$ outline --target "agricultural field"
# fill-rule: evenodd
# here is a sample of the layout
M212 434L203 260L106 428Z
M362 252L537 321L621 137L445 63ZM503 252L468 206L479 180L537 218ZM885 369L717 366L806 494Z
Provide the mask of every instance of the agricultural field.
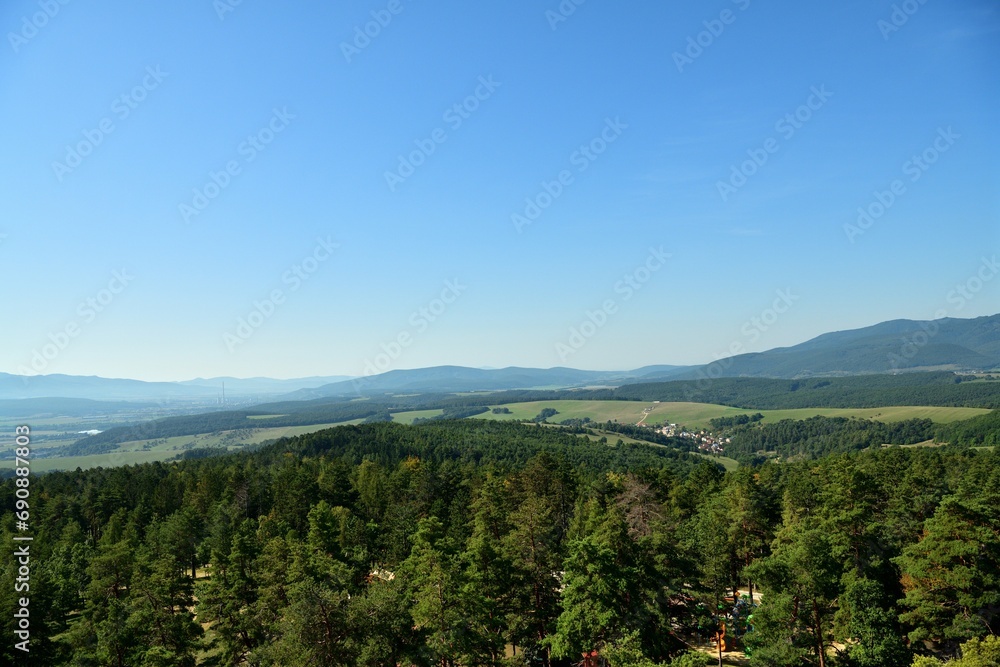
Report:
M443 410L441 409L430 409L426 410L421 410L398 412L392 414L393 421L409 425L413 423L414 420L420 418L425 419L434 417L442 414Z
M0 467L13 467L14 435L16 426L27 424L31 429L32 449L36 456L40 455L44 456L46 451L52 451L72 444L84 436L79 432L97 427L92 422L78 417L64 417L60 416L28 419L0 419Z
M267 427L157 439L124 442L114 450L106 453L78 456L44 458L44 450L54 446L70 445L79 437L47 443L45 448L35 447L31 467L34 472L45 472L55 470L74 470L80 468L106 467L137 464L169 459L187 450L205 448L223 448L234 450L250 445L281 438L301 435L340 425L361 423L361 419L344 422L299 426ZM13 468L13 456L0 458L0 469Z
M600 441L603 437L609 443L614 443L620 440L625 443L639 444L657 447L664 447L665 445L654 443L648 441L636 439L620 433L594 428L589 428L594 433L581 434L581 437L585 437L592 441ZM739 462L732 458L716 454L710 454L699 452L691 452L695 455L712 461L721 465L728 471L735 471L739 466ZM553 424L540 424L543 426L554 428L566 428Z
M169 459L189 449L222 448L233 450L271 440L310 433L341 424L358 424L361 420L298 426L267 427L267 421L282 415L257 415L250 417L259 427L122 443L112 452L70 457L48 456L58 449L72 444L81 437L79 431L95 427L92 420L62 417L40 419L32 423L33 449L33 469L38 472L134 464ZM641 420L648 425L675 423L694 429L709 428L709 420L718 417L752 413L757 411L712 404L681 402L652 403L629 401L574 400L549 400L499 405L510 410L510 414L483 413L469 418L500 420L532 419L547 407L559 412L548 420L554 424L567 419L589 418L595 422L616 421L633 425ZM767 422L789 419L805 419L816 415L869 418L889 422L913 418L927 418L938 423L947 423L984 414L990 410L975 408L906 406L858 409L820 408L760 410ZM419 418L428 419L442 414L441 408L394 412L393 421L409 425ZM0 469L12 468L14 459L0 441ZM0 420L0 430L12 433L15 425L13 419ZM631 440L619 434L607 433L608 441Z
M909 419L929 419L936 423L949 423L974 417L991 412L991 410L980 408L917 406L888 406L890 407L853 409L831 408L773 410L759 411L766 416L764 421L779 421L783 419L804 419L815 416L868 418L884 422L902 421Z
M597 428L589 428L594 433L581 434L581 437L585 437L592 441L600 441L603 437L609 443L614 443L620 440L625 443L639 444L657 447L666 447L664 445L637 439L615 432L602 430ZM699 452L691 452L696 456L710 460L723 466L726 471L733 471L739 468L739 462L732 458L716 454L710 454ZM544 426L555 428L565 428L554 424L541 424Z
M947 423L989 413L987 409L954 407L898 406L875 408L809 408L774 410L751 410L713 404L681 402L648 403L631 401L565 400L552 400L509 404L502 406L511 410L510 414L483 413L470 418L507 420L532 419L544 408L553 408L559 413L548 420L552 422L588 417L593 421L604 422L609 420L634 424L643 418L645 409L650 409L643 423L650 425L673 423L696 429L707 428L711 419L742 414L763 413L765 423L789 419L800 420L815 416L868 418L888 422L917 418L926 418L939 423Z

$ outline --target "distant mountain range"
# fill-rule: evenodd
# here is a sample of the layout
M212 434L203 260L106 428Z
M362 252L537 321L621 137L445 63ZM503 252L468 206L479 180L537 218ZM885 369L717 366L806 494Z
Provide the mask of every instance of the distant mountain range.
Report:
M195 387L211 387L217 390L224 384L227 394L231 392L235 395L262 394L272 394L290 392L301 388L321 386L342 381L348 380L353 376L313 376L304 378L288 379L277 379L262 377L248 378L218 377L205 379L201 378L180 382L178 384Z
M350 376L333 376L311 377L287 380L264 378L239 379L230 377L202 378L180 382L147 382L138 380L106 378L95 376L75 376L58 374L29 376L24 376L0 373L0 399L15 399L52 397L73 398L87 398L96 400L179 401L211 401L221 396L224 383L227 397L234 398L261 395L277 395L308 387L317 387L345 380Z
M1000 315L970 319L947 318L933 321L895 320L859 329L824 334L796 346L731 357L702 366L649 366L629 371L584 371L567 368L537 369L515 367L493 370L449 366L393 371L365 378L297 391L284 397L290 400L310 399L358 394L480 391L508 389L559 388L683 380L704 377L759 377L782 378L893 373L924 370L983 371L1000 369Z
M795 346L726 358L681 374L670 374L646 378L659 380L696 378L710 372L712 376L792 378L936 370L959 371L986 371L1000 369L1000 314L970 319L947 318L931 321L893 320L863 328L824 334Z
M591 371L560 367L547 369L513 367L494 369L445 366L408 370L395 370L368 377L352 379L346 376L312 377L287 380L264 378L200 378L183 382L145 382L136 380L64 375L20 376L0 373L0 400L51 397L165 402L186 401L210 402L219 398L224 383L228 399L251 396L299 400L393 393L491 391L510 389L574 388L694 379L705 376L794 378L885 373L925 370L978 371L1000 370L1000 314L972 319L947 318L933 321L894 320L859 329L827 333L795 346L726 358L705 366L654 365L627 371Z
M387 393L493 391L509 389L541 389L595 386L615 386L651 375L662 378L687 371L690 367L659 365L645 367L631 371L590 371L559 367L547 369L512 367L491 370L456 366L441 366L409 370L398 370L309 389L302 389L283 396L288 400L304 400L360 394L370 395Z
M0 417L55 416L81 417L99 414L104 415L123 413L133 413L157 407L152 403L143 403L120 401L96 401L79 398L25 398L23 399L0 399Z

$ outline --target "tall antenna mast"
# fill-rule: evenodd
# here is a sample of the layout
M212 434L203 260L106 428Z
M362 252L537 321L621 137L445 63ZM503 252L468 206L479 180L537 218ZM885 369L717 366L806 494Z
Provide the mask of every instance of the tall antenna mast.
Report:
M225 384L223 380L222 385L222 403L223 409L225 406Z

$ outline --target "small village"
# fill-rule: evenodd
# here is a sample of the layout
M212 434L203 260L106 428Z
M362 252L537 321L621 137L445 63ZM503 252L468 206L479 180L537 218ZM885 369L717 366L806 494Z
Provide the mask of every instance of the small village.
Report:
M658 426L650 425L644 423L647 416L653 411L654 407L650 406L643 410L643 415L636 425L654 430L655 432L664 436L685 438L697 441L697 450L706 453L721 454L725 451L724 445L730 443L731 439L706 430L691 431L675 423L665 423Z
M730 438L720 436L705 430L696 431L680 430L677 424L670 423L662 425L659 427L653 427L656 432L666 436L686 438L697 441L697 449L703 452L720 454L724 452L724 445L730 443Z

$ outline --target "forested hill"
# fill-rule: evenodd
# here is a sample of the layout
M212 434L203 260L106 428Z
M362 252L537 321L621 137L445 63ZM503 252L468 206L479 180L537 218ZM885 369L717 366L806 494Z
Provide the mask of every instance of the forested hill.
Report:
M930 321L894 320L858 329L826 333L798 345L724 358L700 368L684 372L677 379L685 379L710 372L714 375L789 378L830 375L880 373L914 370L986 371L1000 369L1000 314L967 319L945 318Z
M1000 454L947 448L885 449L724 473L719 467L660 447L609 445L535 425L454 420L417 426L382 423L338 428L275 443L256 452L120 468L53 473L31 478L31 664L40 665L254 665L259 667L534 664L569 667L586 651L599 651L614 667L706 664L687 650L726 623L728 643L750 653L752 667L814 665L836 645L859 667L910 667L915 653L951 655L961 643L988 637L1000 618ZM16 565L12 548L0 555L0 604L14 610ZM0 502L12 508L19 484L12 478L0 483ZM0 538L10 545L15 529L13 512L0 521ZM21 664L10 641L0 644L0 664ZM8 613L0 623L4 635L12 638L14 618ZM521 663L504 660L510 646L516 646ZM754 596L732 602L736 589L751 590Z
M690 380L625 385L607 393L607 397L628 400L688 401L721 404L750 409L776 409L818 407L856 408L915 405L954 406L1000 408L1000 381L990 381L970 376L963 376L948 372L929 372L888 375L872 375L791 380L760 378L702 378Z
M979 376L939 371L804 379L785 379L738 377L705 378L625 384L616 388L584 390L580 389L551 391L537 390L517 390L448 398L441 405L500 405L508 403L559 399L600 400L661 401L665 402L684 401L719 404L748 409L786 409L815 407L860 408L911 405L1000 408L1000 380Z
M704 459L673 448L638 444L611 445L550 427L481 420L458 420L427 423L412 427L390 422L380 422L355 426L343 426L276 442L252 455L262 465L273 464L289 456L338 458L358 463L365 459L390 467L410 458L441 465L447 462L492 466L502 469L522 468L532 457L542 453L561 458L569 466L597 473L649 469L666 470L683 478L695 467L704 464Z

